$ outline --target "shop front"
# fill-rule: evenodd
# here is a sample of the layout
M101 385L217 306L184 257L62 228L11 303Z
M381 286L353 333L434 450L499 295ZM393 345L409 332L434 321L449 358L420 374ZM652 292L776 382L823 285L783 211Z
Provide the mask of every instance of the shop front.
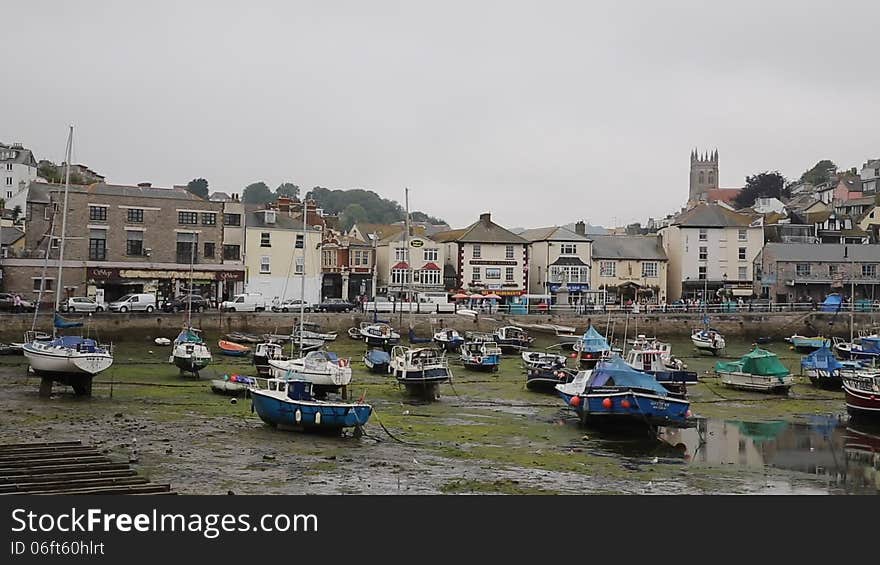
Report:
M240 289L244 279L244 269L232 271L195 269L191 272L187 270L172 270L141 268L111 267L88 267L86 276L87 280L87 295L102 297L104 302L111 302L127 294L134 293L145 293L156 294L158 304L190 291L219 302L230 298Z

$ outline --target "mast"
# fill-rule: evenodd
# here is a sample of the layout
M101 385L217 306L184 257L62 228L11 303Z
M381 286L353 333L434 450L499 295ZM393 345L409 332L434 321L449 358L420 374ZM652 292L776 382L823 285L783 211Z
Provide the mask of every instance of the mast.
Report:
M854 313L855 295L854 291L855 285L855 276L854 257L851 257L851 267L850 271L851 283L851 301L850 324L850 344L852 344L854 337ZM844 249L848 252L848 247Z
M187 300L188 304L187 311L187 328L192 329L191 319L192 307L192 295L194 271L194 261L196 252L197 240L197 233L192 233L191 250L191 260L190 267L189 286L187 294Z
M304 339L304 304L305 288L306 266L306 252L307 208L306 199L309 194L304 194L302 201L302 215L303 219L302 228L303 232L302 237L303 267L301 277L300 317L299 342L300 355L303 355Z
M405 282L406 286L405 288L410 316L410 327L412 324L412 301L411 286L412 282L411 261L412 260L410 248L410 225L409 202L408 196L409 190L407 187L405 190L405 209L406 213L405 220L405 257L407 266Z
M62 275L65 248L66 228L69 189L70 183L70 163L72 156L73 130L72 124L69 128L69 134L67 146L65 177L65 186L63 202L62 219L57 280L55 302L55 312L59 311L61 295L64 290ZM55 333L54 324L53 325L53 334Z

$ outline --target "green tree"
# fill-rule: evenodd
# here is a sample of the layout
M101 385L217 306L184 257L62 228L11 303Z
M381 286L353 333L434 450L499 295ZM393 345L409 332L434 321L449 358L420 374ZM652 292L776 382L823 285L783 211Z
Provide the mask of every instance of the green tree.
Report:
M13 223L17 223L18 220L22 212L22 209L20 205L16 205L13 209L12 211L12 215Z
M837 172L838 168L836 164L832 161L827 159L823 159L818 162L811 168L803 173L800 178L801 181L809 183L815 186L829 181L832 175Z
M296 199L299 197L300 190L299 186L289 182L284 182L276 188L275 193L275 197L288 197Z
M259 181L260 182L253 183L244 188L242 195L242 200L244 203L259 204L263 204L271 202L275 199L274 195L265 182Z
M786 186L786 180L778 171L768 172L766 171L758 174L746 177L746 185L736 198L735 203L738 208L745 208L753 206L757 198L762 197L767 197L780 198L789 196Z
M209 185L207 180L203 178L198 178L190 181L187 185L187 191L198 196L203 199L207 200L209 197Z
M355 224L359 222L364 222L368 220L367 211L360 204L354 203L346 207L341 216L342 227L347 231Z

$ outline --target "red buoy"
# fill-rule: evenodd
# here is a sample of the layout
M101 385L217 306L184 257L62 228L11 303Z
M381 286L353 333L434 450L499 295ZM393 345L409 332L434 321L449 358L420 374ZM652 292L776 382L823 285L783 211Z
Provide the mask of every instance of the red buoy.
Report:
M613 405L611 398L607 398L603 399L602 404L603 408L607 409L611 409Z
M577 357L577 353L572 353L571 355L570 353L570 358L574 359L575 358Z
M621 403L621 406L625 409L631 408L630 407L630 403L628 399L623 399Z
M581 401L580 397L578 396L574 396L570 399L569 403L571 406L576 407L580 405Z
M693 417L692 416L692 412L689 410L687 410L686 414L685 414L687 418Z

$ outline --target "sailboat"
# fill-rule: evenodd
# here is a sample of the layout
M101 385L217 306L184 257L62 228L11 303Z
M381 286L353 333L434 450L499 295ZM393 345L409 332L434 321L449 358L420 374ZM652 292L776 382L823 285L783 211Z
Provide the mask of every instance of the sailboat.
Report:
M40 391L41 397L51 394L52 382L58 382L71 386L77 395L91 395L92 377L112 366L113 358L110 346L99 346L95 340L79 336L58 336L58 330L84 326L81 322L72 322L65 320L58 315L61 297L64 288L62 279L65 246L71 159L73 138L73 126L70 126L67 148L65 181L59 253L52 340L48 341L42 340L35 329L39 307L42 297L47 266L52 242L54 238L54 215L50 236L48 240L40 287L31 330L26 333L22 350L32 370L37 374L43 377Z
M197 243L191 241L190 290L187 303L187 324L174 341L172 352L169 361L179 368L180 374L189 373L198 378L199 372L210 364L212 356L207 344L202 337L200 330L193 328L191 319L192 309L191 291L193 282L193 268Z

